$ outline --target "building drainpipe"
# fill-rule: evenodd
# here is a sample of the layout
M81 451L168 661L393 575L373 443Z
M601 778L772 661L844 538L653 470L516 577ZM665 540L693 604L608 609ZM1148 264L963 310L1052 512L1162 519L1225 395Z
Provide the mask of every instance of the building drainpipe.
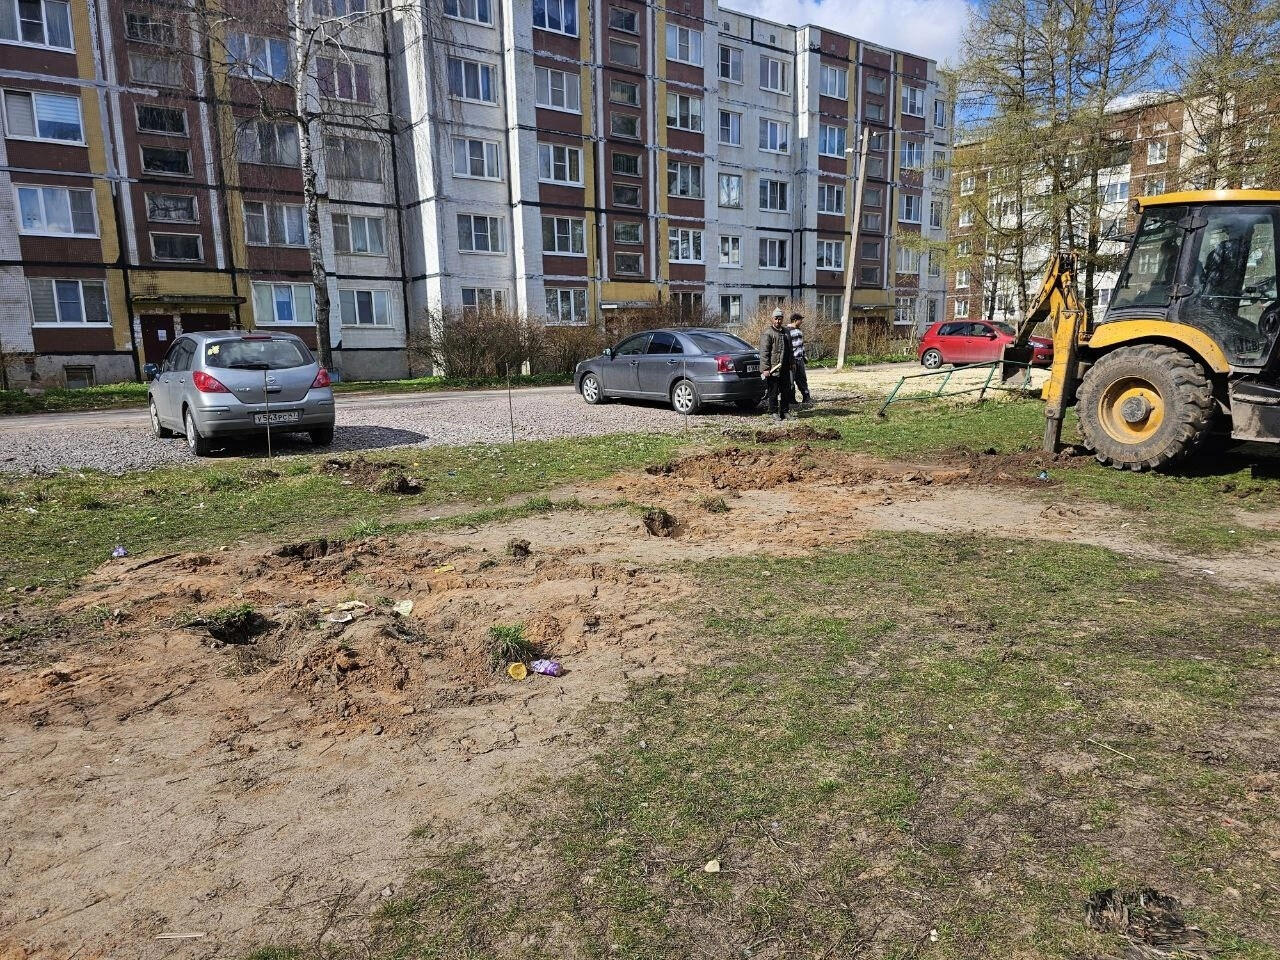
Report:
M134 324L134 307L131 294L130 271L123 218L123 212L120 201L120 180L111 180L111 194L118 247L117 266L121 274L129 320L130 335L133 342L132 356L136 381L143 382L139 352L143 349L144 345L140 329L135 335Z
M414 374L409 343L410 329L409 306L410 299L404 231L404 210L401 200L399 169L399 158L390 45L389 40L391 25L389 10L384 10L381 15L384 76L388 114L388 128L392 166L393 196L396 212L395 217L400 279L402 294L402 311L404 318L405 352L406 371L411 378Z

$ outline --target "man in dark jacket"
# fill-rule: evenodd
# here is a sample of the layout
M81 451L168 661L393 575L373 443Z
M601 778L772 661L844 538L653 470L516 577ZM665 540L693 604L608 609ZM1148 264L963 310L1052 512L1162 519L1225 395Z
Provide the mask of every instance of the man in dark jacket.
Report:
M792 400L793 389L791 379L794 366L794 357L791 338L784 325L784 315L782 309L775 309L770 326L765 329L760 343L761 375L765 379L769 411L779 420L785 420Z

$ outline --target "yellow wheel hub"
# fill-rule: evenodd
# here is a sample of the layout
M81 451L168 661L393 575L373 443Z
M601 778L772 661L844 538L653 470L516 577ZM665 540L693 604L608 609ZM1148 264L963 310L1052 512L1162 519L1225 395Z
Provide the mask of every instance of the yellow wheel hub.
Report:
M1099 400L1099 419L1104 428L1114 439L1126 444L1139 444L1153 437L1164 420L1166 406L1164 400L1154 386L1142 378L1131 377L1118 380L1104 390Z

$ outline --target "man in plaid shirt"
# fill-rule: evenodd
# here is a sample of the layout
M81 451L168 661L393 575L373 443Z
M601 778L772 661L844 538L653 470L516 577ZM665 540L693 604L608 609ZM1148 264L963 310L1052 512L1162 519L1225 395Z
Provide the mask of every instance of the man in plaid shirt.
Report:
M805 355L804 337L801 327L804 318L802 314L796 312L791 315L788 331L792 344L794 358L793 379L794 388L800 392L801 398L797 403L802 402L806 404L812 403L807 378Z

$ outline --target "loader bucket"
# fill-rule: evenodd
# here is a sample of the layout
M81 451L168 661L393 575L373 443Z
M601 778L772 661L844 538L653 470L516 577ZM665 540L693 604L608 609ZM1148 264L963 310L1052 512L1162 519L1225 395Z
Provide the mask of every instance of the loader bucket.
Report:
M1001 382L1007 382L1019 376L1024 376L1033 358L1033 348L1030 344L1024 345L1009 344L1005 347L1002 355L1001 374Z

